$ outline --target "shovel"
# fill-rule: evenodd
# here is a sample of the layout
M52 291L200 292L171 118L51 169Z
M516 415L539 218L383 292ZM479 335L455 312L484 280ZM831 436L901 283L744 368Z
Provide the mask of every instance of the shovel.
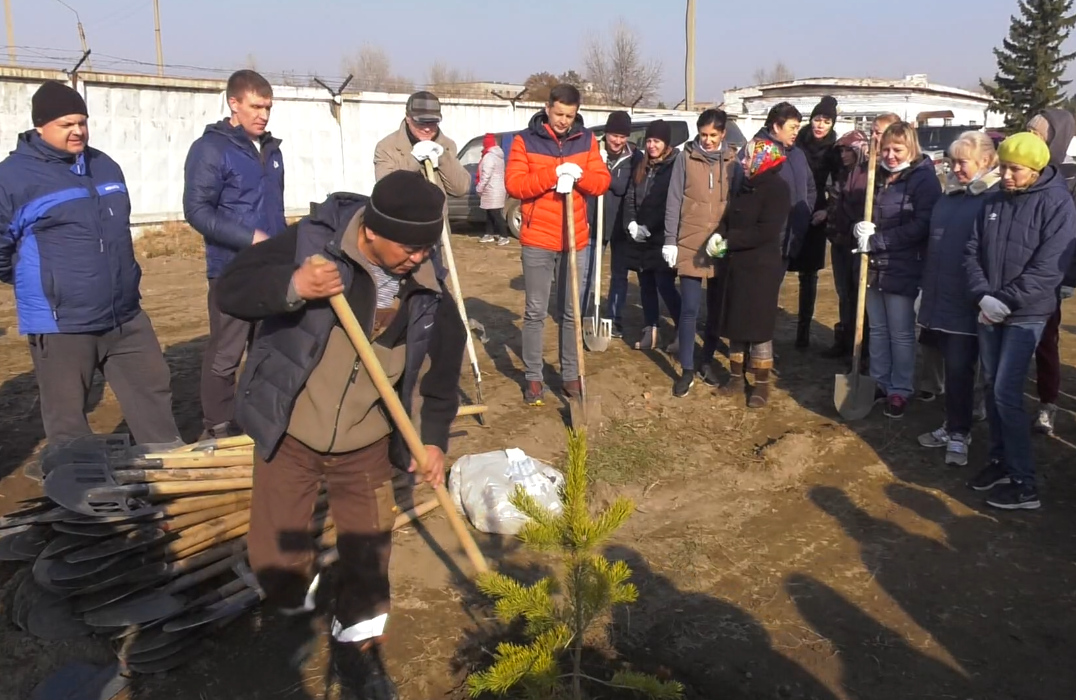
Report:
M426 471L427 451L393 386L388 379L346 298L340 293L330 298L330 303L341 325L345 331L389 412L396 427L402 435L421 473ZM460 544L478 573L484 573L489 570L484 558L462 520L443 484L432 484L435 494ZM329 262L321 256L314 256L315 261L322 264ZM575 301L578 307L578 296Z
M454 299L466 332L466 346L471 366L475 384L475 399L478 404L485 404L482 394L481 375L471 332L471 326L464 303L460 279L457 272L451 245L451 231L446 217L443 229L441 240L444 257L452 283ZM425 175L432 184L437 185L437 178L431 160L424 160ZM485 425L485 417L481 414L477 414L476 418L480 425Z
M579 282L574 215L574 190L570 190L565 196L565 212L568 234L567 244L569 260L571 307L575 330L580 389L579 395L568 399L569 404L570 422L574 430L585 430L590 427L599 428L601 423L601 412L600 397L590 395L586 388L584 356L583 329L584 324L581 317Z
M850 374L835 376L834 403L839 415L846 421L860 420L868 416L875 402L876 383L870 376L861 376L860 365L864 327L865 304L869 263L867 253L860 253L860 267L858 285L853 357ZM872 140L869 159L864 221L872 221L875 178L877 163L877 148Z
M600 294L602 271L603 236L604 203L604 195L598 197L597 205L596 240L594 255L593 277L594 283L594 316L583 319L584 342L588 350L596 352L603 352L607 350L612 337L612 319L601 319L601 298Z

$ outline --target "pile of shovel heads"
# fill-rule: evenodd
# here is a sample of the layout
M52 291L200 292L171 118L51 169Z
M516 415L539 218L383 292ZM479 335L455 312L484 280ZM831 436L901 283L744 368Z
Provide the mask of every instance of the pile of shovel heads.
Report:
M26 562L16 576L11 613L16 626L42 639L57 640L93 635L106 637L126 671L149 674L171 670L200 655L202 641L260 603L262 597L246 562L246 535L249 530L254 450L247 436L206 441L162 453L131 445L126 435L93 436L73 442L50 455L43 466L45 496L20 503L23 508L0 519L0 560ZM328 511L326 493L318 498L310 534L323 567L336 561L336 533ZM433 500L397 517L398 528L437 505Z

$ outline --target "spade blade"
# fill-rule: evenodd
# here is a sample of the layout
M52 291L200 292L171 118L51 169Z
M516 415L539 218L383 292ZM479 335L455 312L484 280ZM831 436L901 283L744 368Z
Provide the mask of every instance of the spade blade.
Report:
M122 600L109 606L88 612L84 617L85 622L96 627L123 627L128 625L143 624L174 613L183 608L183 601L177 597L163 594L155 590L151 590L139 595Z

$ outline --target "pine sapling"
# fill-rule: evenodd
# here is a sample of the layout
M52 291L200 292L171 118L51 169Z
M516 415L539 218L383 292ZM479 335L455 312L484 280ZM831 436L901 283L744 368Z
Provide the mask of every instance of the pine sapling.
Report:
M582 673L583 639L588 628L614 605L633 603L639 592L629 581L631 572L625 562L611 562L599 553L600 548L634 511L634 503L621 497L599 514L592 516L587 499L586 441L584 433L569 431L567 472L562 514L554 515L518 488L510 502L530 519L517 536L527 546L539 552L551 553L559 559L555 574L528 587L507 576L491 572L478 579L479 588L496 601L496 614L505 624L522 617L528 645L504 643L497 646L492 666L467 678L470 695L476 698L485 692L503 696L516 687L532 700L563 698L583 700L583 680L658 700L682 698L683 688L678 682L665 682L645 674L621 671L605 681ZM570 672L564 673L560 667L566 656L570 661Z

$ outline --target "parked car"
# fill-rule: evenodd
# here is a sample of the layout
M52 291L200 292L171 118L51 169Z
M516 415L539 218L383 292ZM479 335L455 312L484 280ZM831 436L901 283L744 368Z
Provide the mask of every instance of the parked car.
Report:
M476 191L478 165L481 158L484 133L469 140L459 151L459 161L471 175L471 189L466 196L449 198L448 205L449 220L458 223L464 222L478 224L485 222L485 215L480 207L479 196ZM650 113L636 113L633 117L630 141L637 146L641 146L645 138L645 132L649 123L658 119L663 119L672 125L673 146L678 148L695 137L697 131L694 119L690 118L669 117ZM505 202L504 213L511 235L518 238L521 225L520 202L510 197ZM746 138L733 120L729 119L725 139L737 149L746 143ZM497 140L507 158L511 149L512 140L518 131L495 133ZM604 133L604 123L590 128L596 137L601 139Z

